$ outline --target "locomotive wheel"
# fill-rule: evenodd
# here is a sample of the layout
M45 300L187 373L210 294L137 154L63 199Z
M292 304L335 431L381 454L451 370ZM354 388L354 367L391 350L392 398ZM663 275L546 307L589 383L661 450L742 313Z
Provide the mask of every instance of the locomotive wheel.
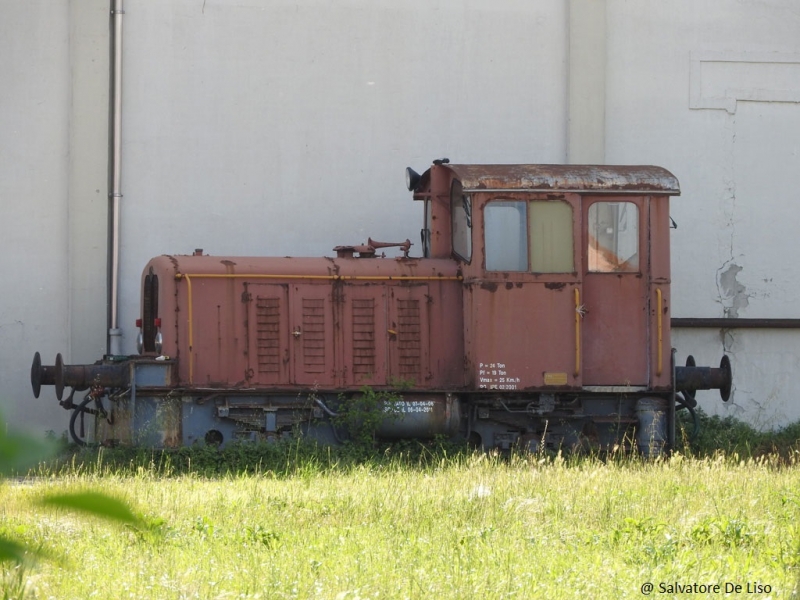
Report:
M518 450L524 453L532 453L534 454L538 452L540 447L541 437L532 432L528 432L520 435L518 438L516 443Z

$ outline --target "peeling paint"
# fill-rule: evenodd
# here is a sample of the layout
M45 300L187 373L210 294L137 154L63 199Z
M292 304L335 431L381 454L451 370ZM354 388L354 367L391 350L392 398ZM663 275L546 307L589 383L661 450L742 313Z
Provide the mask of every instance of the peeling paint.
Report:
M718 289L720 293L720 301L723 305L725 316L731 318L738 318L740 310L747 308L751 294L748 294L745 286L737 280L737 276L744 268L734 263L729 263L725 269L724 267L718 271Z

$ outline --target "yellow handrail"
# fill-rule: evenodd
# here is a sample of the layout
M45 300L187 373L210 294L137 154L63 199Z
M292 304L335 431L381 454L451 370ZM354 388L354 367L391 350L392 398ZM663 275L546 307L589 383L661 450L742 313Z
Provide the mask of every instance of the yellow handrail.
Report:
M188 349L189 353L189 383L193 383L193 370L194 366L193 343L193 314L192 291L192 285L191 278L187 276L186 278L187 284L188 308L188 331L189 345Z
M662 306L662 292L660 288L656 288L657 306L657 364L656 375L659 376L662 374L663 366L663 328L662 317L663 313Z
M432 281L455 280L462 280L463 276L365 276L333 275L306 275L284 274L208 273L193 274L177 273L174 279L179 280L192 277L197 278L234 278L257 279L298 279L321 280L361 280L384 281Z
M581 366L580 361L581 345L580 325L581 317L580 292L577 286L574 290L575 310L575 371L574 373L575 377L579 377Z

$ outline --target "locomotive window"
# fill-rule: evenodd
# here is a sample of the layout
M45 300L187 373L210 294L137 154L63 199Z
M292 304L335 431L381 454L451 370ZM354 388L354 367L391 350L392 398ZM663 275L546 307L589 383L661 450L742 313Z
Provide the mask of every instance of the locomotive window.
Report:
M565 202L555 201L532 201L529 206L530 250L531 271L537 273L566 273L574 271L573 244L573 220L572 207Z
M142 322L143 350L146 352L152 352L156 351L156 335L158 331L156 324L156 320L158 316L158 276L153 273L152 266L144 279L142 306Z
M588 267L590 272L637 272L639 268L639 222L637 205L629 202L596 202L589 207L587 228L588 238Z
M484 211L485 248L486 254L486 271L526 271L528 267L527 230L527 203L519 201L495 201L487 204Z
M430 200L424 200L424 225L421 231L421 241L423 257L427 258L430 257L430 248L432 224L432 217L431 210L432 208Z
M471 230L472 225L471 210L471 197L462 194L462 184L454 179L451 190L451 216L452 244L453 252L459 257L467 262L470 262L472 249Z

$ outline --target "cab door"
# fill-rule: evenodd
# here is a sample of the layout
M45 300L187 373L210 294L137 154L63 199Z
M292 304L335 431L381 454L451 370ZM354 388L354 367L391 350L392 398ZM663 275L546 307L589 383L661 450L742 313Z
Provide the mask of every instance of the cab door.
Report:
M583 384L602 386L639 386L648 384L649 346L648 342L647 243L646 235L647 208L641 197L584 197L582 212L584 226L583 253L584 275L583 279L582 328Z
M465 306L469 319L466 329L469 350L475 370L474 381L479 389L507 391L548 388L578 388L582 385L580 359L580 324L576 316L576 308L581 296L579 236L580 201L576 194L541 194L517 193L492 196L482 205L481 218L483 229L479 247L484 249L480 275L466 287Z

